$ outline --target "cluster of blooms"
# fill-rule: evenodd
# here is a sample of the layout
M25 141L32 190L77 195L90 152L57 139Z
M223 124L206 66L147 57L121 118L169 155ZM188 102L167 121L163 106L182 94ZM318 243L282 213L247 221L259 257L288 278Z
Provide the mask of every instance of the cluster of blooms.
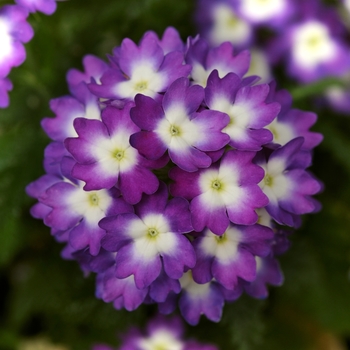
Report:
M170 314L178 304L183 317L191 324L197 324L202 313L213 321L220 321L224 303L238 298L244 292L261 299L267 296L266 284L281 285L283 277L275 256L288 249L287 233L282 226L296 227L300 226L300 215L317 211L320 205L311 196L320 191L321 185L306 169L312 164L311 151L322 139L322 135L308 130L316 121L316 114L291 108L291 98L287 91L276 91L274 83L259 85L257 76L246 76L249 66L249 52L245 51L235 55L232 44L227 42L211 49L203 38L189 38L185 45L174 28L168 28L161 39L153 32L147 32L138 45L129 39L124 39L119 47L115 48L108 64L93 56L84 57L84 72L73 69L68 72L67 79L71 95L53 99L50 106L56 117L43 119L42 127L53 142L46 147L44 163L46 174L27 186L27 194L39 200L32 209L32 215L43 220L58 241L67 243L62 256L78 260L84 270L97 273L96 296L120 309L135 310L141 303L157 303L161 313Z
M5 5L0 8L0 94L0 108L4 108L8 107L9 103L8 91L12 90L12 84L8 77L8 75L13 67L19 66L25 61L26 53L23 44L31 40L33 36L33 29L27 21L28 13L39 11L49 15L53 13L56 9L56 0L15 0L17 5Z
M266 66L283 65L285 73L302 83L310 83L326 77L333 76L341 78L345 75L350 73L350 48L347 39L348 30L335 8L324 5L321 0L264 0L198 0L198 10L196 14L196 19L199 26L201 35L206 38L213 45L217 45L222 42L229 41L241 49L253 48L253 52L257 52L255 69L267 72ZM350 93L337 85L327 91L327 97L332 105L339 111L350 111L350 105L346 99ZM344 0L343 7L349 8L349 0ZM270 79L267 74L266 80Z
M183 325L180 319L176 317L169 319L159 316L149 321L146 328L146 332L142 332L138 329L135 328L130 330L122 339L122 345L117 349L122 350L217 350L217 347L213 345L200 343L194 340L184 340L183 337L184 330ZM116 350L108 345L98 344L93 346L92 350Z

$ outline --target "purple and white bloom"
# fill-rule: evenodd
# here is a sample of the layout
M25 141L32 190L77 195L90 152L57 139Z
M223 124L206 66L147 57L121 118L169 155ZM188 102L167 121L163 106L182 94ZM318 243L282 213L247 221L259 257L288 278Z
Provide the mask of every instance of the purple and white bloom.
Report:
M6 77L9 73L12 67L18 66L22 64L26 57L26 53L23 44L32 39L33 35L33 29L26 20L29 12L26 9L16 5L5 5L0 8L0 45L1 49L0 54L0 78Z
M181 290L181 286L179 280L171 278L167 275L163 269L160 274L154 282L150 285L149 290L149 296L154 302L161 303L166 302L170 294L179 294Z
M181 314L190 325L197 325L202 314L203 314L210 320L214 322L218 322L220 321L224 304L224 296L218 282L213 281L203 284L196 283L192 277L191 271L187 271L180 280L181 285L183 290L179 300L179 306Z
M140 127L141 131L132 135L129 142L144 156L149 159L154 160L161 158L167 150L172 161L182 169L191 172L211 165L213 159L204 152L221 150L229 141L229 137L221 131L229 122L229 118L221 113L205 110L197 112L204 98L204 89L198 85L190 86L188 78L180 78L170 86L165 94L161 104L147 96L137 95L135 99L136 107L131 110L131 117L135 124Z
M276 62L283 58L287 63L287 68L289 75L304 83L308 83L329 76L342 76L349 68L348 52L349 50L345 42L345 30L338 15L330 8L324 7L320 2L312 1L312 0L299 5L299 14L300 20L292 24L283 31L274 41L270 48L270 55L272 62Z
M202 235L194 240L193 245L196 251L197 261L195 266L192 270L193 278L197 283L207 283L214 278L227 289L232 290L236 288L238 283L238 278L252 282L256 277L256 265L255 256L267 256L270 252L270 243L273 237L273 232L270 228L259 225L244 226L234 225L231 224L223 235L218 236L208 229L205 230Z
M327 74L341 74L346 66L343 61L346 57L343 47L333 38L328 28L323 22L312 20L295 27L292 34L291 66L289 71L293 73L293 68L297 69L299 79L306 81L316 80L318 78L323 76L318 72L323 69ZM305 78L301 77L305 71Z
M102 112L102 120L91 120L80 118L74 120L74 126L78 136L77 138L66 138L65 145L68 150L73 156L77 162L72 171L72 176L85 182L84 190L92 190L109 189L115 186L119 188L126 201L132 204L139 202L143 193L152 194L157 190L159 182L157 178L146 165L150 164L130 145L129 140L130 136L140 130L130 119L130 109L134 104L130 102L121 110L112 106L106 107Z
M9 103L8 91L12 90L12 88L13 86L11 81L7 78L0 78L0 108L4 108L8 107Z
M122 336L122 343L119 350L162 350L160 349L169 350L218 350L217 347L211 344L206 344L200 343L193 339L189 340L184 339L184 328L180 318L178 317L167 318L159 315L149 321L146 327L146 330L141 332L139 329L131 328L126 334ZM91 350L113 350L112 348L102 344L97 344Z
M135 336L135 334L131 334L127 339L131 345L124 343L120 350L150 350L154 349L185 350L185 342L182 338L184 332L182 324L179 318L166 319L165 317L159 316L150 321L147 326L146 335Z
M262 145L272 141L272 133L264 127L272 122L276 117L280 110L280 106L277 102L269 103L265 102L269 93L269 85L265 84L261 84L252 86L241 86L242 81L235 73L230 73L220 80L217 71L213 71L209 77L207 86L205 90L205 101L208 107L212 110L216 110L227 114L230 118L230 122L227 127L222 130L230 136L230 141L229 145L240 150L256 151L261 149Z
M195 231L200 232L207 226L214 234L220 235L224 233L228 227L230 222L241 225L251 225L257 222L258 216L255 211L256 208L265 207L268 203L268 199L262 192L257 184L263 179L264 174L264 170L251 162L256 153L234 150L230 150L224 155L219 163L213 165L207 169L200 169L198 172L188 173L179 168L172 168L168 176L176 182L170 186L171 195L183 197L191 201L190 206L193 227Z
M324 96L326 99L331 108L340 113L346 114L350 114L350 90L349 86L343 87L335 85L331 85L326 89L325 96ZM350 82L350 79L346 79L349 80Z
M298 137L304 137L304 142L302 145L302 149L308 151L314 148L322 141L323 137L320 133L310 131L309 129L314 125L317 119L317 115L312 112L303 111L298 109L292 109L292 96L285 90L275 91L275 83L270 83L270 95L269 99L272 101L277 101L281 106L281 110L277 117L268 125L265 127L272 132L273 138L272 143L264 146L275 148L281 146Z
M246 20L254 24L264 24L270 26L276 26L285 25L285 22L290 18L293 13L294 8L293 1L289 0L263 0L265 1L257 0L239 0L237 6L239 14Z
M67 176L55 176L47 174L26 188L27 192L31 195L39 199L40 206L34 207L38 218L43 218L45 224L52 228L52 235L61 235L66 232L69 233L69 242L73 249L78 250L84 249L88 247L91 255L97 255L100 249L102 237L105 235L105 231L98 227L98 223L101 219L109 215L126 212L132 212L133 208L121 198L118 198L118 190L110 191L104 190L87 192L83 190L81 182L71 181ZM65 157L62 163L62 173L70 173L73 160Z
M96 98L88 92L86 95L86 104L82 103L72 96L66 96L50 100L50 108L55 114L55 118L44 118L40 124L48 136L53 140L63 142L66 138L78 136L76 131L75 131L73 122L77 118L95 119L100 121L101 117L101 111ZM82 90L85 87L80 86Z
M224 77L229 73L234 73L241 77L243 77L247 72L249 68L250 58L250 53L246 50L242 51L235 55L234 54L234 48L232 44L228 42L221 43L219 46L213 48L209 48L208 44L204 39L199 39L191 43L186 54L186 62L192 65L191 78L193 83L205 87L207 84L207 80L210 74L213 70L217 70L220 77Z
M142 38L139 46L129 39L124 39L120 47L114 49L114 54L111 58L113 67L106 71L101 78L101 84L93 83L89 84L89 87L93 93L100 97L113 99L132 100L138 93L155 98L161 93L166 91L167 87L178 78L185 77L190 73L191 67L184 64L184 53L180 51L173 51L165 54L162 48L152 33L148 32Z
M55 12L57 7L56 0L15 0L16 3L21 6L27 9L31 13L39 11L47 15L51 15Z
M153 31L149 31L145 33L149 38L153 37L158 43L159 45L163 50L164 54L166 54L172 51L176 51L185 52L186 47L179 34L177 30L173 27L167 27L165 30L161 39L159 39L158 35L154 32Z
M284 277L282 272L278 261L271 255L263 258L259 257L256 257L257 273L256 279L249 283L244 283L244 288L246 293L255 298L262 299L268 297L268 290L266 284L277 286L281 286L284 280Z
M321 189L321 184L312 175L305 170L305 164L309 165L309 154L304 152L300 152L304 140L300 137L292 140L285 145L273 151L267 160L264 156L257 157L256 161L265 171L264 179L260 183L260 187L270 200L266 208L267 211L278 223L290 226L295 226L297 222L295 216L316 211L319 209L319 204L310 196L318 193Z
M248 48L253 38L253 29L252 25L238 14L237 9L231 0L218 1L206 0L200 0L198 3L196 13L196 21L198 24L201 36L206 39L213 46L219 45L224 42L230 42L237 48Z
M109 251L117 251L116 262L116 278L125 278L133 274L137 288L142 289L154 282L161 273L163 268L166 274L173 279L179 279L183 274L185 267L192 268L195 264L195 254L191 243L183 234L192 231L188 202L182 198L174 198L168 202L168 191L165 184L161 184L158 191L152 195L144 195L141 201L134 206L135 214L129 213L103 219L99 226L108 232L102 242L103 247Z
M93 79L97 84L101 84L101 77L109 68L108 64L102 60L95 56L91 55L86 55L83 59L83 63L84 71L82 72L76 69L70 69L66 76L70 92L82 103L86 103L87 98L87 94L81 86L90 83Z
M114 308L119 309L124 308L129 311L132 311L138 308L143 302L148 292L148 287L141 289L137 288L134 280L134 276L130 276L123 279L115 278L115 264L113 266L102 272L97 275L96 282L96 297L101 299L105 302L113 302Z
M60 231L65 231L69 230L69 244L76 250L80 250L88 247L92 255L97 255L100 249L101 238L105 235L105 231L99 228L98 223L102 218L120 211L121 212L130 211L130 208L122 199L114 198L113 194L105 190L87 192L83 190L81 184L80 186L64 181L52 185L39 200L44 204L52 208L52 210L44 219L44 223L48 226Z
M257 76L260 78L259 82L260 84L264 83L268 83L272 80L272 76L271 67L268 57L265 51L257 47L251 47L249 50L251 57L249 69L247 73L246 72L245 77L252 76Z

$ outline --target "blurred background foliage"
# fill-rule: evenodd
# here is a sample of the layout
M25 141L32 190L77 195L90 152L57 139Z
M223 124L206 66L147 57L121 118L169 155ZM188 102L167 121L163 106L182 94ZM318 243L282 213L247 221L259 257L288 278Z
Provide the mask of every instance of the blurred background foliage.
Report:
M196 33L193 17L196 2L188 0L165 1L161 0L70 0L59 2L57 11L51 17L38 13L31 15L29 20L35 31L34 39L26 45L27 59L23 65L12 70L10 77L14 84L10 107L0 111L0 345L0 350L23 349L50 349L48 343L59 344L51 349L89 349L93 343L101 342L117 345L117 336L125 332L131 325L144 326L147 319L157 312L156 307L142 306L135 312L117 311L94 296L94 275L85 276L74 261L63 261L60 256L61 245L55 242L42 222L30 217L29 208L35 202L24 193L25 186L43 174L43 150L49 141L40 127L40 119L52 115L48 105L49 99L68 94L65 78L66 71L72 67L82 69L81 58L89 52L103 58L126 36L137 42L146 30L152 29L161 35L165 28L171 25L178 29L183 39ZM246 296L225 307L222 321L218 324L202 319L198 327L187 327L187 336L214 343L224 350L282 349L287 350L346 350L350 332L350 283L349 278L350 256L350 120L313 102L321 86L300 87L280 76L279 87L290 89L295 95L295 107L318 112L319 119L313 130L324 133L325 140L315 151L312 171L324 182L325 190L318 198L324 207L318 214L305 217L301 229L291 236L292 248L280 259L286 282L282 287L270 289L270 297L265 300L255 300ZM0 0L0 6L8 1Z

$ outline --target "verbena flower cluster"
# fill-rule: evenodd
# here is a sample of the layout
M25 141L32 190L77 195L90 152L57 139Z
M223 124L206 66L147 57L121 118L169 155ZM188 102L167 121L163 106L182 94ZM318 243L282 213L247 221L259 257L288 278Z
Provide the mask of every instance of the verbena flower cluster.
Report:
M320 205L312 196L320 191L321 185L307 169L312 163L312 149L321 142L323 136L309 130L316 120L314 113L293 109L289 92L276 90L275 83L259 84L259 77L247 75L250 59L248 50L235 55L232 44L227 42L211 49L201 37L189 38L186 44L182 42L177 31L170 26L161 39L152 31L145 33L138 45L129 39L124 39L119 47L114 48L108 64L93 56L84 57L84 71L70 70L67 75L70 95L53 99L49 104L56 117L43 119L42 127L52 141L45 150L44 165L46 173L27 187L27 193L38 200L31 210L32 215L44 221L57 241L67 243L62 257L78 260L84 271L97 273L96 296L120 309L134 310L142 304L158 304L160 313L169 314L178 306L183 317L192 325L197 324L202 313L212 321L219 321L225 301L234 301L244 292L256 298L267 297L267 284L280 285L283 279L276 256L289 248L286 227L295 228L300 225L300 215L317 211Z
M250 48L256 57L254 61L255 70L263 72L265 80L271 79L271 71L267 70L266 66L283 66L283 72L300 83L311 83L327 77L337 77L346 81L349 86L350 64L350 48L348 43L346 21L341 18L339 13L349 11L349 2L344 0L342 9L340 2L337 6L327 6L320 0L264 0L198 0L196 19L201 35L206 38L213 45L217 45L224 41L229 41L240 49ZM343 87L339 85L329 87L326 97L332 107L341 112L350 112L348 98L350 90L348 86Z
M8 91L12 90L12 84L8 77L8 75L13 67L16 67L22 64L26 58L26 52L23 44L31 40L34 34L33 29L27 21L28 13L40 11L47 15L52 14L56 9L56 0L16 0L17 5L5 5L0 8L0 93L0 108L8 107L9 103Z
M216 346L209 344L200 343L195 340L191 339L188 340L184 339L184 329L180 318L175 317L170 319L159 316L158 317L151 319L148 323L144 332L143 332L136 328L133 328L128 331L126 335L122 336L122 343L118 350L174 350L217 350ZM91 350L114 350L115 348L102 344L96 344Z

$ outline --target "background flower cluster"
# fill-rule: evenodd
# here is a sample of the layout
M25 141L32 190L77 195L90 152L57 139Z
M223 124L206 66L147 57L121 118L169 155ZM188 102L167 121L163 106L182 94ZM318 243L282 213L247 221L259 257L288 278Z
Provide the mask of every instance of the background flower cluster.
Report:
M71 88L79 72L85 71L89 63L80 64L82 57L89 53L102 58L114 47L119 47L126 36L138 43L144 32L152 28L161 38L168 25L178 28L183 41L190 33L194 38L199 28L195 27L193 19L201 6L183 1L165 5L157 1L109 3L106 7L88 0L84 9L73 2L58 3L57 11L50 17L37 13L28 17L35 34L32 40L25 45L26 59L21 66L11 70L9 77L13 83L9 108L1 110L1 224L3 235L1 250L3 293L1 308L3 329L0 337L4 347L17 348L23 338L45 337L74 348L87 348L97 341L113 344L115 330L125 330L131 325L142 325L158 309L151 305L143 305L131 313L122 310L114 311L113 306L94 299L95 279L93 274L84 279L79 268L69 261L62 260L59 255L63 247L54 242L41 222L31 219L28 212L34 202L23 194L25 186L42 175L42 153L48 142L47 136L41 131L40 120L48 120L64 111L60 96L68 93L64 76L71 67L80 68L67 77ZM285 61L281 60L276 67L271 66L270 71L277 80L276 97L266 101L267 106L277 101L287 112L291 110L300 112L280 114L301 120L295 136L306 136L311 140L302 159L288 159L304 171L311 164L306 153L319 143L318 133L324 134L324 140L313 152L313 171L324 183L327 190L317 197L324 206L319 214L305 216L299 229L289 237L292 242L289 252L279 258L285 278L283 287L270 290L270 297L263 301L244 296L226 306L219 326L204 320L190 331L199 341L213 343L225 348L229 347L241 349L267 348L271 349L286 345L276 333L292 339L291 348L307 349L320 343L344 347L348 331L348 312L344 306L348 296L348 261L349 241L347 233L348 163L347 118L333 111L320 95L325 93L331 82L343 87L339 79L318 82L324 77L318 76L315 83L303 86L296 76L288 77ZM283 30L266 28L266 23L254 23L254 43L265 43ZM167 105L152 96L153 102L140 99L133 108L136 122L138 107L167 110ZM94 109L83 90L75 87L70 93L93 114ZM280 217L274 212L275 218L281 222L288 219L291 225L299 226L299 212L293 213L297 208L290 203L288 212L294 214ZM288 156L302 147L297 139L283 149ZM348 38L344 21L339 17L344 29L337 39L346 48ZM225 82L220 75L210 77L216 92ZM121 106L106 103L104 125L108 124L108 113ZM91 269L91 261L86 261L84 256L76 257L86 269ZM45 156L59 155L60 149L50 146ZM86 164L82 162L74 171L84 177ZM286 240L282 234L279 248L274 255L286 249ZM264 167L264 156L254 159L255 166ZM337 10L334 4L317 2L319 6ZM287 89L293 96L293 108L289 105L290 97L280 89ZM171 177L180 179L181 171L188 171L180 167ZM85 126L77 123L74 128L82 135ZM318 210L318 205L312 201L308 211ZM53 232L55 236L67 241L64 233ZM296 25L296 17L281 22ZM79 107L72 102L70 108L81 114ZM313 111L319 116L316 124L314 114L299 111ZM73 140L65 145L74 152ZM172 92L180 91L179 86L172 86ZM161 158L150 160L153 164L161 162ZM139 145L143 142L140 136L135 142ZM51 172L58 165L51 162ZM64 249L65 257L73 252ZM53 101L48 109L48 101L54 97ZM153 170L159 176L164 176L157 170ZM270 84L269 92L276 88ZM212 109L209 102L205 109ZM235 48L235 56L241 48ZM72 165L66 163L66 171ZM198 109L193 113L204 113ZM108 99L116 99L109 94ZM309 133L311 125L314 133ZM46 132L50 127L47 121ZM152 194L141 195L146 198ZM67 95L64 100L70 102ZM75 158L82 156L76 153Z

